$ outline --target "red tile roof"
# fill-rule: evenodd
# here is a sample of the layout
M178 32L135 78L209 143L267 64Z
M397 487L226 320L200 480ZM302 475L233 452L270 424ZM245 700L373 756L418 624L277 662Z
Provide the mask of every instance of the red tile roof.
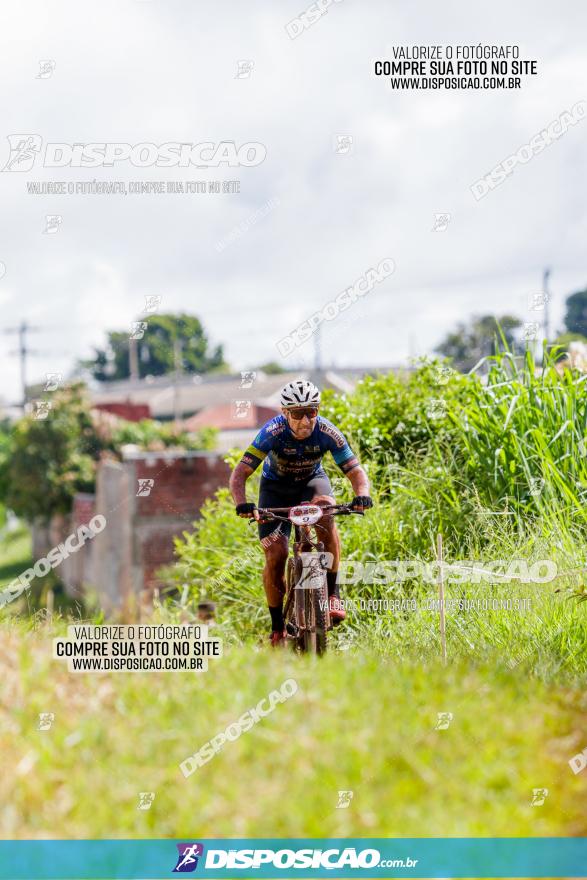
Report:
M277 414L279 410L270 407L259 405L243 398L240 402L237 398L229 404L223 403L212 406L206 407L198 413L183 422L184 429L188 431L197 431L204 427L215 427L221 430L255 429L260 427Z

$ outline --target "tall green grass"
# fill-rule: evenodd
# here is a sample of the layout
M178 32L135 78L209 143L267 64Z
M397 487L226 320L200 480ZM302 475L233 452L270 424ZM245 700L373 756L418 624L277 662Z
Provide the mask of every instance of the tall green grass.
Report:
M434 562L437 534L443 534L446 562L475 560L482 569L495 560L551 560L560 574L548 584L522 584L514 578L491 585L473 576L446 588L448 599L531 599L531 609L522 613L504 609L457 610L447 616L448 655L472 663L524 666L543 676L585 677L587 670L587 607L572 598L585 596L585 517L587 418L586 376L558 369L552 356L538 369L529 354L520 363L507 352L485 361L486 378L447 373L439 363L425 363L407 378L389 375L363 380L352 396L326 396L325 413L346 433L372 478L375 507L363 518L346 519L340 524L344 561L416 560ZM260 577L263 559L254 528L236 517L228 492L223 489L204 509L192 532L177 542L178 562L173 577L188 597L216 599L226 636L235 640L262 637L267 617ZM440 654L438 613L425 607L438 588L414 577L389 584L353 584L342 589L346 598L415 599L419 609L353 614L332 638L341 649L363 644L399 661L435 658ZM347 501L352 495L349 482L327 464L338 499ZM256 497L253 479L249 497Z
M486 384L471 382L471 399L465 405L450 412L460 458L464 467L464 479L474 484L486 504L509 505L519 516L538 515L557 518L562 514L587 524L585 501L587 497L587 375L557 369L554 358L548 355L542 368L538 369L528 352L521 365L510 354L506 353L490 360Z

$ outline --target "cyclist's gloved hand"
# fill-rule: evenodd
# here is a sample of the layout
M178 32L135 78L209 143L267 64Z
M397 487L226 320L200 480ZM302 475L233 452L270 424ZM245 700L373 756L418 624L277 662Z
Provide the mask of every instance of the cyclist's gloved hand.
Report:
M354 510L363 509L368 509L373 507L373 503L370 496L356 496L351 503L350 507Z
M257 510L257 506L253 503L243 503L236 505L236 514L239 516L250 518L254 516L254 512Z

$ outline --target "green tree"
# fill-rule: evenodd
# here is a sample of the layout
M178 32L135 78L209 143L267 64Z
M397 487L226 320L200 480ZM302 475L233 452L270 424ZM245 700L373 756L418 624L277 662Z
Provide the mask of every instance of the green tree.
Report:
M174 426L146 419L134 424L123 420L104 421L93 412L83 383L76 383L53 392L47 397L50 407L45 418L36 418L34 413L28 414L16 422L9 437L0 431L0 500L18 515L29 521L37 519L48 521L55 513L69 513L75 493L82 491L94 492L97 462L102 451L107 450L116 455L123 444L136 444L141 448L156 451L171 447L196 450L215 448L216 429L206 429L191 435L175 430Z
M491 315L480 316L473 316L468 323L462 322L458 324L456 329L448 334L435 351L444 356L452 359L454 367L465 372L473 368L481 358L493 355L504 348L502 341L502 335L506 345L510 350L514 350L515 340L514 330L521 326L521 321L516 317L509 315L504 315L499 318Z
M146 328L139 328L143 338L136 338L139 377L143 378L148 375L158 376L172 373L178 366L183 373L203 373L215 370L220 371L227 368L223 355L223 349L220 345L211 350L207 336L198 317L183 314L170 314L145 315L136 320L145 322ZM128 331L110 331L107 335L107 343L104 349L96 348L94 357L81 364L92 372L93 377L99 381L123 380L130 376L130 327Z
M577 292L568 297L566 301L566 313L564 319L565 329L572 334L578 334L582 337L587 337L587 289Z
M46 418L40 419L30 413L14 424L9 443L0 450L0 496L7 506L18 515L30 521L38 518L45 521L56 513L65 513L70 510L73 497L77 491L92 491L94 483L95 459L99 453L100 444L93 426L83 386L79 383L52 393L51 406Z
M268 375L275 375L280 374L286 372L284 368L276 361L270 361L253 368L254 370L263 372Z

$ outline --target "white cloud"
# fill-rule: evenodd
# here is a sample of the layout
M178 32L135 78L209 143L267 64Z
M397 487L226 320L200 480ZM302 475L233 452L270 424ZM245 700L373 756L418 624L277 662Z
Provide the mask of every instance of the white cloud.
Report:
M194 311L237 368L276 356L275 341L385 256L393 257L398 269L348 326L323 334L323 360L341 363L393 363L408 354L411 338L430 350L458 319L473 313L521 309L527 291L538 288L544 264L552 266L553 316L560 323L565 295L587 284L584 245L587 224L584 193L586 120L575 127L479 203L471 196L470 185L562 111L587 95L587 67L583 44L586 10L579 0L508 3L499 0L484 8L460 0L404 6L344 0L296 40L289 40L283 26L302 9L294 0L271 6L254 0L245 6L223 0L171 6L157 2L48 5L40 0L3 9L3 32L0 163L5 164L7 134L31 131L53 141L262 141L268 148L267 160L258 168L208 172L192 169L40 170L27 174L0 174L4 224L0 254L8 269L0 284L4 325L29 317L45 327L40 348L62 353L31 360L30 378L87 355L106 329L125 329L148 293L163 295L162 307ZM517 92L393 92L383 77L373 76L373 60L389 56L391 44L479 43L521 43L525 56L537 59L539 72ZM29 196L26 180L93 179L241 179L241 195L82 196ZM280 205L219 254L215 244L270 199L278 197ZM17 392L17 363L12 358L0 381L0 390L9 398ZM354 148L349 156L335 155L332 144L336 134L351 134ZM62 229L54 236L41 235L47 213L62 213ZM54 58L57 70L49 80L34 79L41 58ZM446 232L431 232L435 212L453 215ZM238 59L255 61L250 79L235 79Z

